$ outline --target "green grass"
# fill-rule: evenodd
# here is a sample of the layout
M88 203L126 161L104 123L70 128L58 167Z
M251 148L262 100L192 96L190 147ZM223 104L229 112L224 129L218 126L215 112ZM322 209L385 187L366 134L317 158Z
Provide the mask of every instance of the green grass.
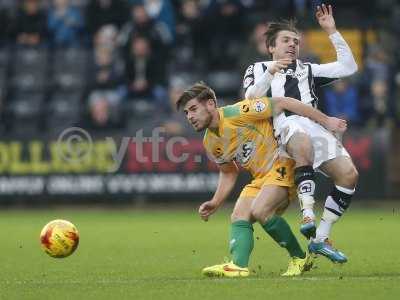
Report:
M194 210L122 210L118 211L82 210L26 211L0 211L1 246L0 255L0 299L177 299L340 299L398 299L400 292L400 213L391 209L360 210L354 208L336 225L333 237L337 246L349 256L349 262L342 266L332 264L324 258L317 259L317 267L300 278L283 278L278 275L286 268L288 259L286 253L261 231L259 226L255 226L255 248L251 261L252 277L244 279L210 279L201 277L200 272L202 267L222 261L227 252L227 243L229 210L221 211L207 223L201 222ZM38 239L39 232L44 224L54 218L64 218L74 222L80 231L81 241L76 253L65 259L53 259L40 250ZM286 216L297 233L298 225L295 213L291 212ZM298 235L304 246L306 242Z

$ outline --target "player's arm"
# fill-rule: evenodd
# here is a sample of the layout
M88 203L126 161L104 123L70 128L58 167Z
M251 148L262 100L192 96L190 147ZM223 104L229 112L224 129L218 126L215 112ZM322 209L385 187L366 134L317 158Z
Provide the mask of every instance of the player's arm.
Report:
M211 200L203 203L199 208L199 212L200 216L203 220L207 221L210 215L214 213L224 202L228 196L231 192L236 182L238 175L239 171L237 166L234 161L218 165L219 167L219 176L218 185L215 193Z
M309 105L304 104L300 101L293 98L287 97L274 97L270 99L273 110L273 114L277 115L286 110L290 111L294 113L308 118L320 124L330 131L339 132L344 132L347 128L347 123L345 120L333 117L330 117L318 110Z
M275 73L287 67L291 63L291 59L283 59L275 61L270 61L263 64L268 67L265 69L259 65L253 64L249 66L246 70L244 77L243 83L243 87L245 90L245 99L253 99L265 96L267 92L271 85Z
M311 64L312 71L314 77L339 78L351 75L357 71L358 67L351 50L347 43L339 32L337 31L331 5L321 4L323 5L317 7L316 17L321 27L328 35L336 51L337 59L335 62L324 64Z

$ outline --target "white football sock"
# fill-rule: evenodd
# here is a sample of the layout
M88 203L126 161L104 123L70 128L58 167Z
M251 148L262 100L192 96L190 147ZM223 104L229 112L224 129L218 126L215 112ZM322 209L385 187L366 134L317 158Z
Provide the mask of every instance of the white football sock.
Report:
M315 215L313 209L313 205L305 205L303 204L308 202L306 202L301 200L299 201L302 201L303 208L302 209L303 218L307 217L313 219L311 220L315 220ZM314 203L314 199L312 203L312 204Z
M300 205L303 215L303 217L308 217L314 220L315 218L314 211L313 211L315 200L314 201L315 182L311 180L306 180L302 182L301 182L298 187L298 196Z
M323 215L322 217L319 225L316 232L316 236L313 242L318 242L316 243L322 242L329 237L333 225L339 218L339 216L326 209L324 209Z
M329 238L332 228L333 224L338 221L342 214L344 213L345 209L339 206L333 199L331 195L329 195L326 200L323 215L320 223L317 229L316 234L315 242L321 242L328 238ZM348 195L353 195L356 189L350 189L338 186L335 186L337 190Z

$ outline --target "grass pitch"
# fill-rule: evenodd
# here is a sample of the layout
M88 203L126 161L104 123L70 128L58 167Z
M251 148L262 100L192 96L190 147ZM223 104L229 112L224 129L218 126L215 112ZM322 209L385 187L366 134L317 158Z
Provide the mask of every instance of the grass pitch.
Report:
M221 262L228 251L229 210L222 210L207 223L200 221L195 210L138 210L132 209L115 211L83 210L0 211L1 246L0 255L0 299L139 299L322 299L400 299L400 210L389 207L385 209L363 210L354 208L336 225L333 238L336 245L349 256L349 262L344 266L334 265L320 256L316 261L316 267L310 272L299 278L283 278L278 275L287 267L288 258L285 252L274 244L258 225L255 226L255 247L251 261L252 276L245 279L211 279L202 277L200 271L204 266ZM72 221L80 232L80 244L73 256L63 259L53 259L40 250L38 237L41 229L49 220L62 218ZM285 215L292 226L298 232L298 217L293 211ZM297 234L305 248L305 240Z

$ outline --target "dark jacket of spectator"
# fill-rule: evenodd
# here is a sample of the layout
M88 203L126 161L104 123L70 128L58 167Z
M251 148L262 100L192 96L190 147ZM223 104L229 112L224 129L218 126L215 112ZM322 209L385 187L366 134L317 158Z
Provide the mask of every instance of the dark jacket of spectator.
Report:
M104 26L102 25L112 24L120 28L124 24L127 19L127 12L128 10L126 6L125 1L119 0L91 0L88 5L86 9L86 19L88 26L88 30L91 35L94 35L100 27Z
M47 25L46 23L47 19L45 14L40 8L40 2L37 0L25 0L22 4L18 11L16 16L13 22L12 29L12 34L17 44L33 46L38 45L42 43L46 40L47 34Z
M158 63L157 58L153 55L150 42L147 38L141 36L137 36L132 39L130 54L126 60L126 69L128 81L128 89L130 97L135 98L153 98L153 89L157 84L161 84L165 82L164 70L162 68L161 64Z
M240 56L240 41L243 37L243 6L241 2L237 0L225 0L227 1L210 0L208 6L203 10L204 23L207 24L206 35L209 39L207 44L208 46L207 62L210 69L231 69L236 67L238 54ZM224 52L220 50L224 48Z
M89 84L91 89L102 90L108 90L117 88L124 83L124 68L123 64L115 55L111 49L102 47L95 48L94 60L92 65L90 74L92 75Z
M7 43L9 35L9 17L6 10L0 9L0 46L1 46Z
M153 55L166 60L168 56L169 50L169 46L167 42L163 38L160 28L156 26L155 22L150 18L142 4L136 4L131 7L131 19L123 25L118 39L120 44L124 49L127 56L129 56L130 48L132 40L134 36L139 35L145 37L150 41Z
M207 25L203 21L201 8L197 0L187 0L182 3L178 17L176 32L176 46L173 53L175 58L173 67L175 71L192 72L195 68L199 69L204 65L207 60L206 52L208 44L207 35L205 30Z

